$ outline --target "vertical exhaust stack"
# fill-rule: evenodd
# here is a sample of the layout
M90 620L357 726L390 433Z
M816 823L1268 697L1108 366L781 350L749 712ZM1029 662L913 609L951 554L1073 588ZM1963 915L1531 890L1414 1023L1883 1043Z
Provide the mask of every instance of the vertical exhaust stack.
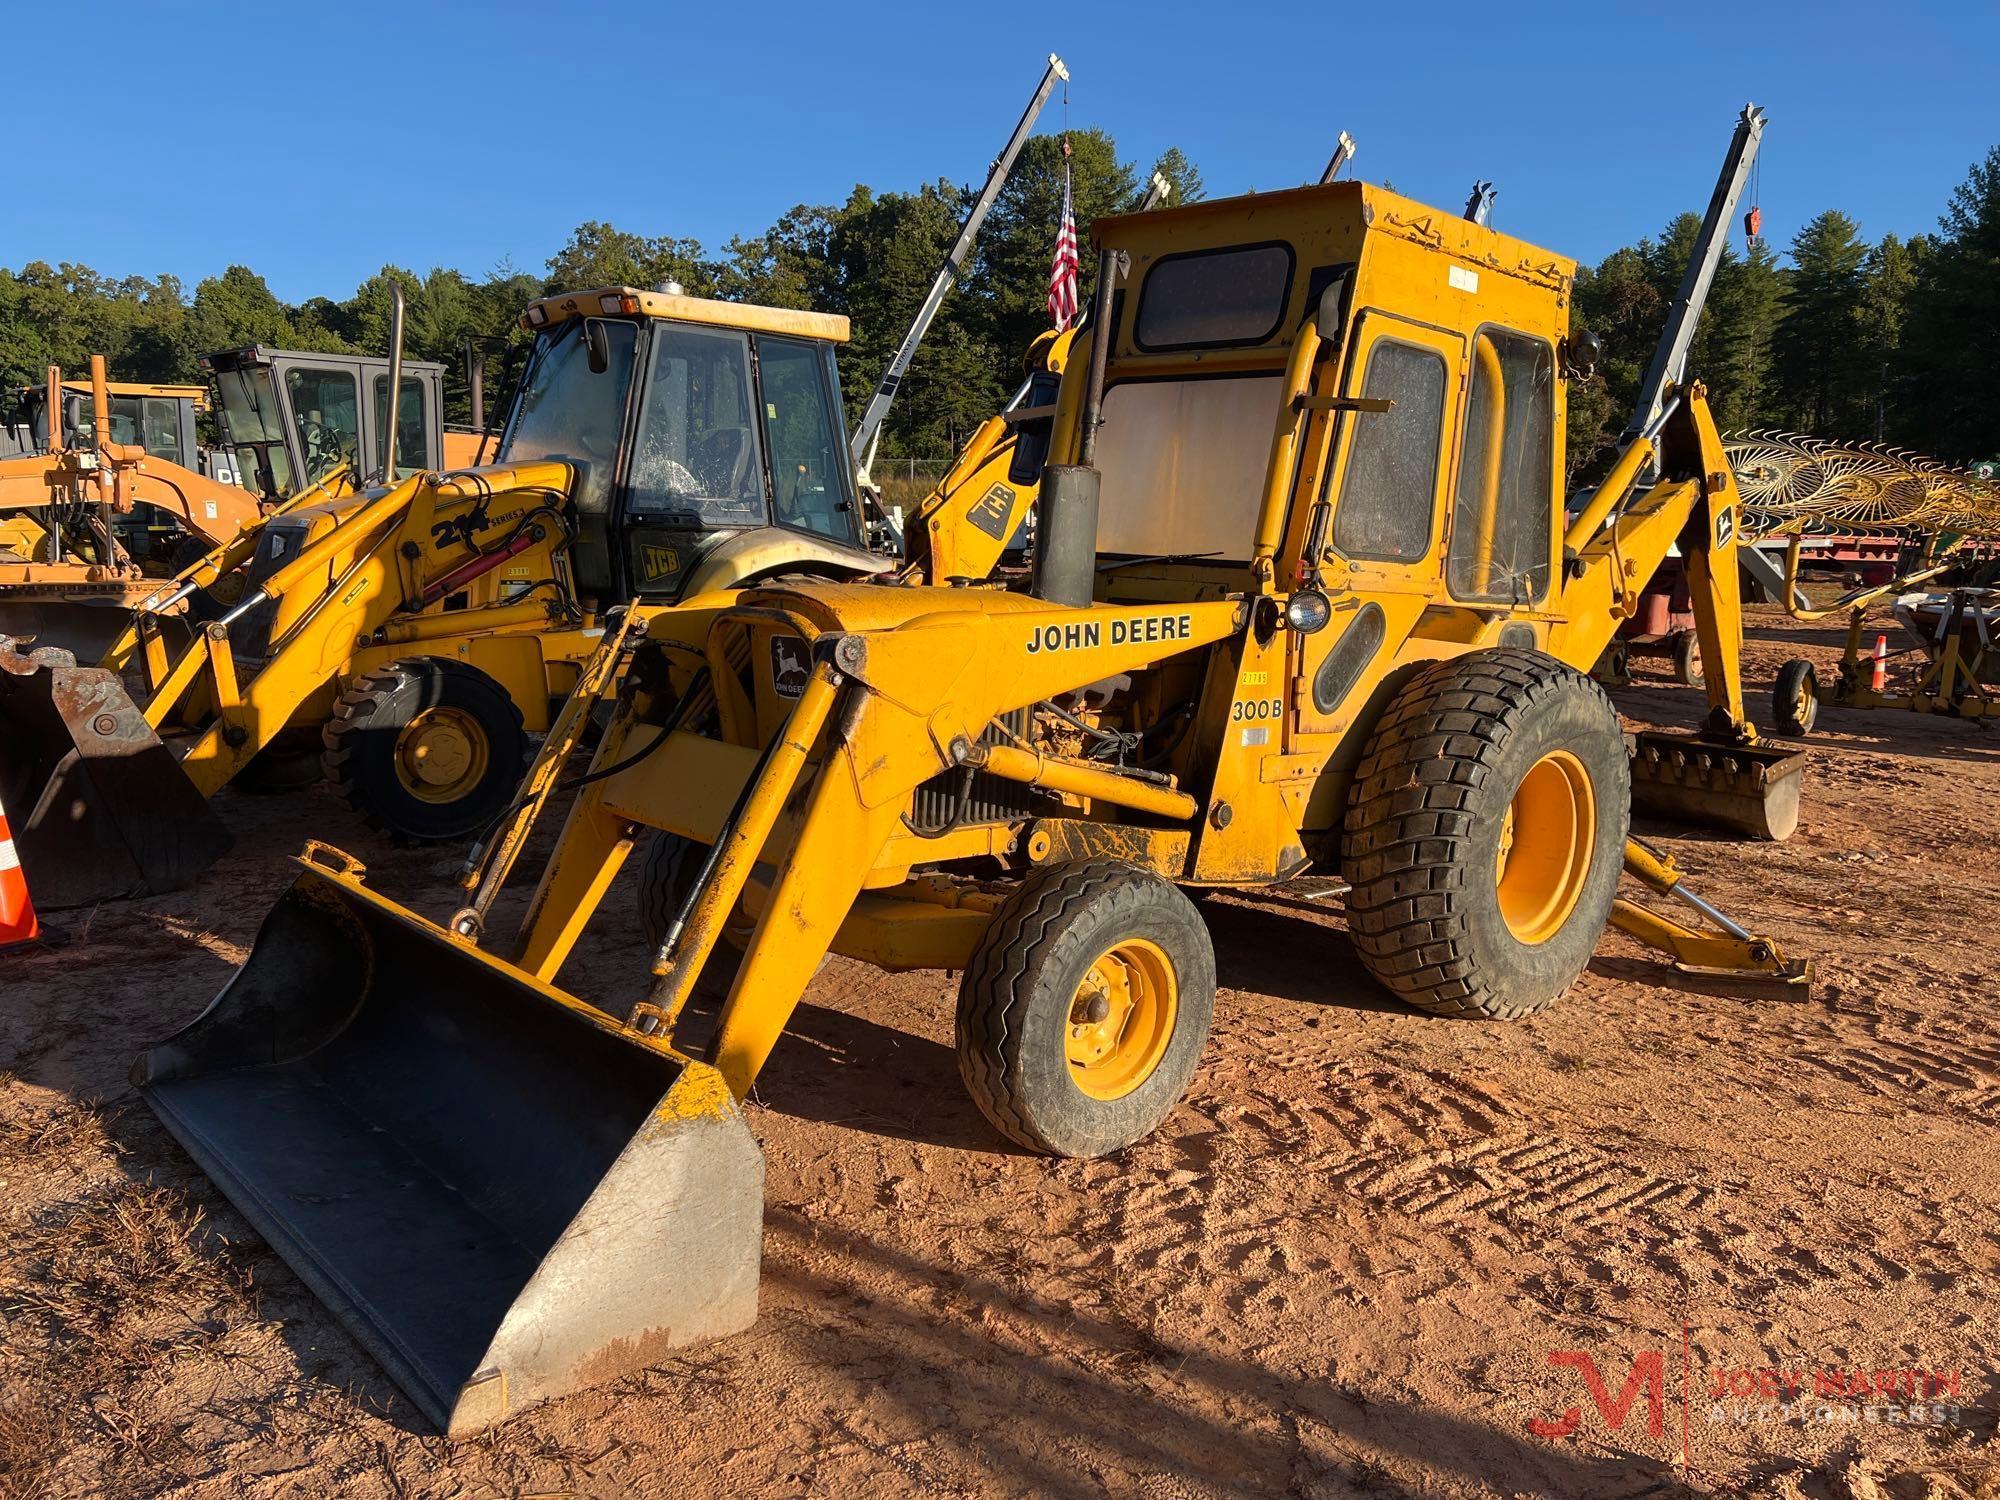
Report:
M390 366L383 444L382 483L392 486L396 483L396 443L401 395L404 338L405 300L400 284L392 278L390 282L392 297Z
M1080 608L1093 603L1101 476L1094 463L1111 337L1111 310L1117 259L1111 251L1101 252L1092 314L1090 359L1082 416L1078 464L1048 466L1043 469L1038 507L1038 525L1030 593L1049 602Z

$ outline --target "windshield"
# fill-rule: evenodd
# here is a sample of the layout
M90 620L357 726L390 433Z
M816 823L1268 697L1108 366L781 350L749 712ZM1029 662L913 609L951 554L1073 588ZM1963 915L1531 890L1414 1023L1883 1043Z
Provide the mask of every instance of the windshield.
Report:
M630 481L630 513L654 521L714 527L761 524L765 519L763 463L751 390L748 340L742 333L658 324Z
M540 334L497 459L502 463L561 458L584 467L572 499L586 513L606 510L617 457L636 338L635 325L624 321L572 318L552 332ZM604 330L609 361L601 374L590 370L584 331L587 323Z
M262 365L217 372L216 384L219 415L225 440L236 452L241 470L255 481L256 489L279 498L290 494L295 482L285 445L282 419L271 371Z

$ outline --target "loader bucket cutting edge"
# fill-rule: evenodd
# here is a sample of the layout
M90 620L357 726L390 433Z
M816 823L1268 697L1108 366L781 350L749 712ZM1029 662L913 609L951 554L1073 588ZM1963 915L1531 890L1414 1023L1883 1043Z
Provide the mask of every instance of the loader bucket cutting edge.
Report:
M115 672L78 666L72 653L48 647L22 654L10 637L0 637L0 805L4 803L36 907L53 910L182 889L230 849L232 837L134 703Z
M1797 829L1806 752L1762 746L1725 746L1689 736L1647 731L1634 736L1631 757L1631 791L1633 810L1673 820L1714 826L1763 840L1784 841Z
M302 860L303 872L265 920L249 958L200 1018L140 1057L132 1073L148 1103L214 1182L430 1419L453 1436L476 1430L528 1405L656 1363L670 1350L744 1329L755 1320L762 1212L762 1155L719 1074L704 1064L634 1041L615 1024L361 887Z

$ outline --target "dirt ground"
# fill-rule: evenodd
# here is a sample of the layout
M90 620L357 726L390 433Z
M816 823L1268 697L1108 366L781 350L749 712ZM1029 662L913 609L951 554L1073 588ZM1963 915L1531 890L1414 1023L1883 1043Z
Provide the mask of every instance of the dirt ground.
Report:
M1746 845L1652 829L1719 906L1818 963L1819 990L1809 1002L1690 991L1616 934L1563 1003L1522 1024L1446 1022L1400 1008L1363 975L1338 910L1279 897L1208 902L1222 985L1214 1036L1190 1096L1155 1136L1113 1161L1055 1163L1007 1150L963 1095L950 1045L953 977L827 965L763 1077L749 1117L768 1159L763 1316L753 1330L627 1381L538 1408L470 1442L438 1437L186 1159L125 1082L135 1052L199 1012L246 950L308 831L367 858L377 886L438 918L452 908L454 854L389 848L323 796L223 799L239 853L192 892L70 917L71 946L0 959L0 1492L24 1495L319 1496L938 1494L1633 1496L1692 1492L1851 1497L1999 1495L2000 1036L1988 1007L2000 975L2000 871L1994 859L2000 737L1954 722L1827 711L1814 739L1803 830L1786 845ZM645 965L629 903L614 896L565 982L606 1003L630 999ZM1759 616L1748 673L1762 696L1784 656L1833 657L1837 636ZM1656 678L1617 695L1633 722L1691 726L1699 699Z

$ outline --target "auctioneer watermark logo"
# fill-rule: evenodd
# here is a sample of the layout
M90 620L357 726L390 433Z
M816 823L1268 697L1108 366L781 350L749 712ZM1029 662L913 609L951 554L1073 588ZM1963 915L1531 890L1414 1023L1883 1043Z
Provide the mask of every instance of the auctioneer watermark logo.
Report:
M1676 1400L1669 1398L1670 1364L1666 1351L1644 1350L1632 1357L1614 1394L1611 1383L1622 1374L1615 1359L1605 1369L1587 1350L1550 1350L1545 1359L1552 1369L1573 1371L1605 1431L1618 1432L1637 1414L1651 1438L1665 1438L1669 1421L1678 1418L1684 1462L1691 1462L1694 1421L1740 1425L1875 1424L1946 1427L1969 1427L1962 1370L1907 1367L1862 1368L1845 1364L1795 1363L1695 1370L1689 1330L1684 1327L1678 1369L1670 1371ZM1590 1424L1583 1404L1568 1405L1557 1418L1532 1418L1527 1425L1535 1435L1552 1441L1568 1438Z

